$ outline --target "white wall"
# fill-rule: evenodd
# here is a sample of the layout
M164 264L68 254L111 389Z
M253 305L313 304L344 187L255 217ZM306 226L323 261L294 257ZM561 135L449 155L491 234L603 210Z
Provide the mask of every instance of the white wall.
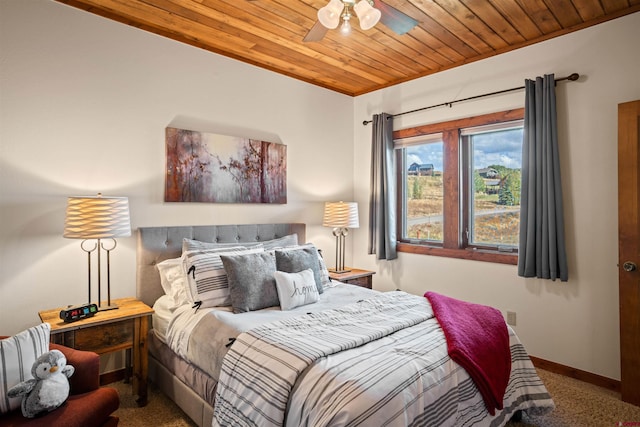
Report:
M308 237L334 258L334 242L330 230L320 227L324 200L352 199L352 149L353 129L353 102L351 98L127 26L48 0L1 0L0 11L0 334L11 334L39 322L38 310L86 302L86 254L80 250L80 241L62 238L67 196L104 194L129 197L133 226L290 222L308 223ZM284 205L163 203L165 149L164 130L169 126L258 138L288 145L288 203ZM135 237L120 239L112 257L112 297L135 296Z
M578 71L582 76L578 82L558 83L557 89L562 171L570 278L567 283L518 278L515 266L402 253L396 261L376 261L374 256L368 254L365 228L353 232L355 265L376 270L373 286L381 290L398 288L417 294L432 290L517 313L516 331L532 355L615 379L620 379L617 258L617 103L640 99L640 52L637 43L640 38L640 12L632 15L522 49L359 97L355 101L354 193L361 206L366 206L369 187L369 173L371 127L357 124L379 112L397 113L440 103L524 85L524 79L550 73L562 77ZM524 91L398 117L394 122L394 130L473 115L523 107ZM360 226L367 227L368 218L363 214Z

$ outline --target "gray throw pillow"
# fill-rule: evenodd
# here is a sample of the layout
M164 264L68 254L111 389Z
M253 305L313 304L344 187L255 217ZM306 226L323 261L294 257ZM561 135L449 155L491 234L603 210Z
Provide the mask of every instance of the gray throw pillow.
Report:
M280 305L279 302L274 275L276 268L275 258L273 252L263 252L245 255L220 255L228 278L230 297L234 313L242 313Z
M295 248L283 249L278 249L275 251L276 261L276 266L278 271L290 273L296 273L308 269L312 270L318 293L323 293L324 287L322 280L318 250L313 244L306 244Z

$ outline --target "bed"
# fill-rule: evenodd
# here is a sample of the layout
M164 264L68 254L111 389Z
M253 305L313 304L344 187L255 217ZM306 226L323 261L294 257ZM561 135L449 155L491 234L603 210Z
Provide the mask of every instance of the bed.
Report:
M259 425L447 425L503 425L522 411L540 415L553 409L553 403L516 335L508 327L509 369L505 382L504 400L491 408L480 382L473 382L463 367L448 355L445 337L427 298L396 292L384 293L341 283L326 284L322 271L312 271L316 280L325 283L313 303L282 310L278 307L253 309L236 291L233 310L227 306L205 307L184 304L170 307L157 265L180 258L186 241L212 243L231 250L241 247L251 255L238 255L220 250L230 281L238 282L247 272L234 273L234 264L246 258L264 257L256 247L272 248L269 242L284 242L294 235L299 245L306 241L304 224L247 224L202 226L146 227L138 229L137 268L137 296L155 309L153 327L149 335L149 378L199 426L239 424L247 417ZM234 313L238 299L249 305L245 312ZM290 253L276 245L278 253L286 260ZM284 330L307 331L303 334L284 334ZM291 274L282 276L302 278L291 269ZM297 352L302 347L306 353L302 358ZM308 330L316 332L309 341Z

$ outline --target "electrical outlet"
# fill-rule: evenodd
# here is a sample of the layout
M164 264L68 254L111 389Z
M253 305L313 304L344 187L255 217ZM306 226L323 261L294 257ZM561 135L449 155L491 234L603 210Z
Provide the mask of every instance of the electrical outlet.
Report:
M516 312L512 311L508 311L506 312L507 316L506 322L508 325L515 326L516 326Z

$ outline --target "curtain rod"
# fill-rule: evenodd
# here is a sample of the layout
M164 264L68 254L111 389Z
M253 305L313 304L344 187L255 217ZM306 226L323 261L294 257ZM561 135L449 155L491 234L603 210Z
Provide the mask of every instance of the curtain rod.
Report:
M491 96L510 92L524 89L525 85L520 87L517 87L494 92L478 95L462 99L452 101L429 106L391 115L391 117L397 117L403 115L417 112L429 109L443 106L447 106L451 107L453 104L457 103L476 99ZM572 73L571 75L564 77L555 79L555 82L564 81L564 80L575 81L581 76L577 73ZM362 122L365 126L374 120L366 120Z

